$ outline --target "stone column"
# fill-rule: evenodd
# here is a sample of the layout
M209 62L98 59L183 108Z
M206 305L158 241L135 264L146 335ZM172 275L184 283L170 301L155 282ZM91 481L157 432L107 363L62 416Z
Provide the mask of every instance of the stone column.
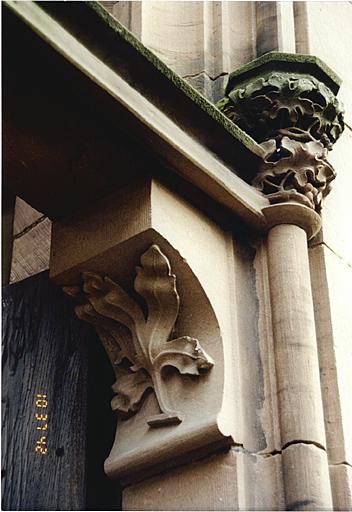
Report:
M332 508L329 473L327 460L323 410L321 395L318 358L308 256L307 237L312 237L320 229L320 217L312 210L303 205L292 203L274 204L264 209L270 227L267 240L269 280L274 342L281 435L282 459L286 509L291 510L319 510Z
M343 114L335 96L339 88L339 78L318 59L306 56L273 53L265 55L230 75L225 97L217 105L231 119L260 143L265 153L263 163L250 178L252 185L267 196L271 205L262 209L267 221L268 232L266 241L271 310L281 442L282 465L286 510L320 510L333 508L328 463L314 314L308 255L307 241L319 232L321 225L319 213L322 207L322 201L329 191L331 182L337 174L327 159L327 153L344 129Z

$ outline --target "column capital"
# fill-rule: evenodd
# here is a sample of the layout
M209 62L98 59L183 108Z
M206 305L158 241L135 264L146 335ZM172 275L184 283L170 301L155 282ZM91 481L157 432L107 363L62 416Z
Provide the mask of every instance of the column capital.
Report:
M219 101L217 105L222 112L260 144L264 151L263 161L252 180L252 185L266 195L272 204L290 201L297 202L319 212L324 198L330 190L330 184L337 174L327 159L328 152L344 130L343 111L336 97L340 84L339 78L319 59L311 56L271 52L251 62L230 75L224 98Z
M262 210L267 222L267 228L270 229L275 226L282 224L292 224L301 227L306 232L308 240L314 237L319 231L321 227L321 218L313 209L299 203L291 201L286 203L274 204L263 208Z

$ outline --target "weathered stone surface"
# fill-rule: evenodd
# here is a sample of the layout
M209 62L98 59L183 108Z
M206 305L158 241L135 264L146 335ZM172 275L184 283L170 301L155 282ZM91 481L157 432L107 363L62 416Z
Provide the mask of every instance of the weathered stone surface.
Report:
M259 1L254 3L256 12L256 54L259 56L271 51L295 52L295 33L294 18L292 2L279 2Z
M330 465L330 477L332 489L333 500L334 510L339 511L348 511L352 510L352 467L343 463L338 465Z
M351 385L350 370L352 363L352 349L351 345L352 333L352 323L349 304L349 297L352 284L352 269L328 248L321 245L310 249L311 255L311 268L317 325L318 341L322 379L322 389L325 403L324 407L327 437L329 442L328 447L329 460L333 465L345 461L352 464L352 418L351 409L348 404L351 396Z
M265 457L232 448L229 452L212 456L197 462L190 463L126 488L123 493L123 510L275 510L283 510L285 506L282 481L281 460L281 455Z
M10 283L18 281L30 276L38 273L49 268L50 245L51 235L51 222L47 217L41 222L20 237L14 240Z
M234 271L241 273L241 267L235 267L231 235L182 198L155 180L149 178L142 182L134 183L70 221L54 223L51 266L51 275L58 284L71 286L79 284L82 272L85 282L84 291L90 295L99 313L117 320L115 313L119 303L113 294L125 290L128 294L124 294L126 305L128 295L145 308L133 289L134 268L150 245L157 244L169 262L177 280L177 288L180 299L180 309L173 338L198 339L202 348L214 360L214 365L199 378L179 375L177 371L170 371L162 382L176 410L182 412L183 418L179 425L171 424L155 428L150 426L150 418L161 411L153 394L147 395L137 414L119 422L115 444L105 466L106 471L111 477L130 482L166 467L178 464L205 452L210 452L218 445L227 446L231 440L239 437L241 416L234 411L238 400L235 370L237 366L234 350L236 339L233 328L231 290L234 280ZM119 287L107 280L105 284L112 287L109 300L105 302L106 310L101 309L100 294L104 295L104 283L85 271L110 276ZM91 294L90 276L97 290ZM102 321L105 334L113 333L109 324L106 330ZM241 288L249 281L244 277Z
M76 308L76 313L79 318L93 325L106 349L117 378L113 388L116 394L112 401L112 408L123 418L139 412L148 389L153 391L161 413L146 420L149 427L159 427L181 423L185 417L171 405L173 401L167 392L163 379L164 367L174 367L182 375L200 376L210 370L214 365L212 358L203 350L199 341L189 336L176 337L170 340L171 333L175 331L175 324L178 318L180 307L180 300L176 284L176 277L172 272L169 260L156 244L152 244L140 257L140 266L136 266L136 276L134 282L134 289L145 301L147 308L147 318L137 302L123 288L108 277L91 272L83 272L82 277L82 286L64 288L65 292L82 302ZM119 327L124 326L129 333L124 332Z
M238 510L239 506L238 499L238 455L232 449L230 452L213 456L203 460L185 465L126 488L123 492L123 510L223 510Z
M50 255L50 239L51 223L44 215L33 208L19 197L16 198L13 225L13 237L11 240L13 247L13 252L11 266L11 282L18 281L47 269Z
M285 510L285 505L284 485L281 454L272 455L264 455L239 451L237 455L238 494L239 510Z
M316 401L320 392L309 315L310 303L300 299L299 289L305 293L309 273L305 260L302 265L305 275L292 295L299 306L295 309L288 294L285 316L280 321L292 324L287 328L289 344L286 351L277 350L277 341L272 338L273 320L270 309L270 285L264 277L266 256L256 256L259 311L257 315L250 271L251 256L236 248L232 257L232 238L207 218L191 213L187 203L159 190L158 199L145 211L140 211L141 196L134 202L131 211L125 210L123 200L121 211L104 209L99 222L93 217L77 220L76 230L68 233L69 243L63 245L66 255L56 253L63 275L77 277L87 261L97 263L97 270L105 272L103 259L107 257L112 273L115 254L122 257L121 277L134 295L132 284L122 274L133 275L134 266L153 238L143 238L140 247L135 239L118 253L114 252L114 244L128 242L151 224L159 234L164 249L178 270L189 267L192 272L180 272L184 303L181 324L209 330L209 325L201 325L210 303L227 347L224 357L225 390L241 390L223 397L229 425L245 448L267 452L265 457L239 452L234 461L223 463L220 455L193 464L199 472L184 466L126 489L126 504L132 508L165 508L165 498L170 498L171 506L180 509L180 498L191 507L221 509L238 507L244 509L281 509L285 506L279 455L272 456L269 452L281 449L284 441L297 442L296 435L305 435L307 443L323 444L323 428ZM351 263L349 247L350 219L347 193L350 189L350 142L341 140L333 154L332 160L338 172L344 171L334 199L328 200L324 218L324 239L345 261L339 261L335 254L325 252L326 277L312 275L313 287L317 286L315 305L321 328L317 329L325 421L329 459L337 463L329 467L335 509L350 508L350 469L341 459L350 459L351 423L349 413L350 383L350 360L349 267L345 262ZM207 94L223 79L216 74L226 72L226 62L236 61L235 68L254 57L254 8L251 2L202 4L169 4L174 16L166 16L166 28L155 27L157 20L163 20L166 6L158 2L147 2L130 5L119 3L120 16L130 16L130 28L137 34L148 37L152 46L154 31L157 31L160 59L170 60L177 69L185 65L200 71L194 76L187 75L190 83L202 85ZM325 508L331 506L325 453L316 446L301 443L283 449L286 504L289 508ZM350 16L351 6L344 4L340 14L334 5L311 7L314 17L309 21L317 53L335 68L335 58L340 62L338 71L341 75L351 68L346 60L348 41L338 49L326 35L333 19L338 27ZM287 10L284 22L282 5L269 6L276 11L274 24L261 29L271 32L280 50L281 36L286 37L286 45L292 44L292 2ZM290 263L299 261L304 251L302 242L298 251L293 237L288 237L280 255L291 270L280 278L289 289L294 278ZM181 54L185 53L184 63L177 59L167 38L168 30L172 30ZM298 400L305 385L310 391L312 407ZM217 197L224 197L223 174L217 174ZM142 407L157 413L157 405L149 398ZM191 297L198 302L198 312L190 314L192 304ZM287 400L279 400L289 387L293 391ZM144 453L140 463L147 465L151 453ZM185 85L169 72L168 77L181 87ZM168 132L176 146L176 130ZM298 344L293 341L295 331L301 333ZM170 455L167 449L160 457L164 462ZM323 13L330 13L328 30ZM278 427L278 414L282 414L281 433ZM186 20L190 24L189 34L185 26L179 27ZM216 474L215 483L209 480L209 473ZM177 139L177 143L185 148L185 139ZM190 451L194 443L189 437L187 441ZM278 256L274 250L269 255L271 260ZM195 486L202 492L190 495ZM280 330L276 314L275 333ZM339 157L340 146L344 148L344 157ZM145 55L162 68L144 49ZM276 377L275 350L279 369ZM294 421L290 421L292 411L297 412ZM261 44L259 34L256 41L258 50ZM186 87L188 98L192 97L192 91ZM97 237L90 240L91 229ZM207 190L215 190L213 181ZM202 300L202 288L208 300ZM191 174L188 167L184 172L186 176ZM223 473L223 464L230 469ZM147 483L152 482L150 495ZM255 7L258 14L263 5ZM302 417L296 422L298 410ZM210 350L215 347L208 339ZM320 261L320 273L325 262ZM99 259L99 250L105 255ZM176 382L179 375L171 377ZM196 389L198 384L189 382ZM174 254L168 245L176 249Z
M349 265L352 266L352 241L351 232L352 202L349 197L352 186L351 159L352 159L352 130L347 126L343 136L329 156L330 161L334 167L338 174L338 178L334 182L331 195L330 193L324 202L324 207L322 211L323 229L323 241L342 259Z
M39 221L40 218L43 217L43 214L33 208L27 203L18 196L16 199L15 211L14 226L14 235L18 236L27 229L33 224Z
M311 444L296 443L288 447L282 452L283 472L285 483L285 488L286 510L296 510L319 511L332 509L332 501L326 451Z
M351 441L352 421L351 409L348 405L351 394L350 368L352 364L352 350L350 341L352 337L352 323L349 313L349 295L352 284L352 270L325 246L321 244L310 248L310 266L317 336L325 425L327 440L327 451L330 464L338 464L344 461L352 462L352 445Z
M267 195L272 204L291 200L299 202L320 212L323 197L327 195L330 189L330 183L337 174L327 160L327 150L331 148L344 130L343 111L335 96L339 88L340 81L330 69L318 59L313 57L272 52L255 60L230 74L224 97L217 104L218 108L230 119L259 143L265 152L262 163L250 183Z
M255 8L251 2L153 2L116 2L114 6L109 5L113 2L101 2L119 21L133 32L146 46L152 50L169 66L200 92L213 102L217 101L221 96L220 86L224 80L217 81L218 77L223 77L232 70L244 64L255 57L255 40L253 28L255 21Z
M319 141L330 150L344 129L343 116L343 111L333 93L323 82L305 72L285 71L275 71L275 63L273 59L273 71L260 70L252 78L245 76L242 84L240 72L233 80L229 80L225 98L218 102L218 106L224 113L257 141L262 142L273 138L278 140L278 136L286 136L302 142Z
M275 342L275 352L282 446L300 440L314 442L322 447L326 444L321 396L313 305L309 275L309 266L306 245L306 234L300 227L283 223L272 228L268 236L268 266L272 312L273 334Z
M322 202L330 190L330 183L336 178L336 172L327 159L327 150L319 141L313 141L301 143L284 135L278 146L276 141L272 139L261 144L267 152L263 164L259 166L256 177L252 180L252 184L267 196L272 204L293 200L320 212L322 207Z
M349 47L350 41L350 29L352 21L352 5L348 1L339 2L337 10L335 3L331 2L307 2L307 27L310 53L316 55L322 59L335 70L342 79L341 91L339 95L346 110L346 120L347 124L352 125L352 91L351 58L350 53L345 50ZM331 31L331 26L338 27L338 30Z
M243 389L243 394L254 385L258 394L261 392L263 401L258 411L263 434L264 434L266 447L256 445L259 450L264 453L280 452L282 445L281 440L280 423L276 369L275 364L275 355L273 333L272 314L270 302L270 285L268 273L268 249L265 241L259 241L256 248L256 254L254 262L256 289L258 304L258 338L259 344L254 344L254 349L259 349L262 376L263 380L259 388L257 383L248 372L243 378L247 380L248 384ZM250 426L253 422L245 427L244 433L251 432ZM258 432L254 432L255 439L258 443L259 437ZM252 408L246 407L248 417ZM260 372L254 372L256 375ZM251 361L253 357L251 353Z

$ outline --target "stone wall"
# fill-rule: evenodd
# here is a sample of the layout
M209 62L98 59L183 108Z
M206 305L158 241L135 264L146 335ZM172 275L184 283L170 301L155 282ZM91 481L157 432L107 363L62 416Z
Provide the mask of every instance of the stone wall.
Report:
M125 25L167 64L210 100L214 102L220 98L228 73L265 52L273 50L313 54L323 59L344 81L339 95L346 108L346 130L330 155L330 160L337 172L337 178L323 208L323 232L311 242L310 252L311 274L316 322L327 445L334 504L335 509L346 509L352 507L352 420L351 405L352 331L350 297L352 286L352 238L351 233L352 203L349 198L352 188L350 165L352 158L352 61L349 49L352 23L352 4L348 2L178 2L102 2L111 13ZM201 509L256 508L278 508L283 502L283 490L280 486L281 476L280 454L275 453L274 445L270 453L262 453L255 447L249 457L238 447L227 454L220 454L198 464L195 474L190 466L184 471L179 469L141 484L125 494L125 509L158 509L161 487L166 493L169 485L174 489L177 484L188 499L186 508L192 509L194 505L193 487L202 489L202 499L197 501L196 506ZM11 283L48 268L50 246L50 220L17 198L15 212ZM209 480L208 475L217 456L224 471L217 481ZM222 486L231 487L232 495L224 493ZM246 489L250 480L256 483L252 489ZM256 445L254 437L247 443ZM180 504L175 502L175 510Z
M20 198L16 197L13 231L13 235L12 262L10 278L10 283L16 282L38 273L49 268L50 245L51 233L51 223L49 219L33 208Z
M323 218L323 232L321 237L313 243L311 249L311 268L320 354L322 389L326 390L324 402L325 410L325 420L330 468L330 478L335 489L334 504L339 504L340 509L350 508L352 472L352 413L350 405L351 396L352 338L352 328L350 298L352 286L352 233L351 229L352 207L350 196L352 189L352 175L350 171L350 164L352 157L352 96L351 55L347 50L349 42L349 33L352 26L352 4L348 2L308 2L306 22L308 35L306 51L323 59L343 80L339 96L345 107L345 131L331 153L330 160L337 172L332 191L326 199L322 214Z
M340 95L346 107L346 132L332 155L332 160L339 172L339 177L334 184L334 191L326 202L324 217L324 242L350 266L352 250L352 242L349 233L349 204L343 199L351 179L341 167L345 168L348 160L352 125L352 81L350 71L350 57L347 51L352 15L352 5L348 2L340 2L337 10L334 2L187 2L180 1L146 2L107 1L102 3L106 9L128 28L167 64L210 100L214 102L221 97L227 76L230 72L267 51L275 50L315 54L327 62L344 79ZM47 268L50 243L50 223L21 200L17 200L14 230L14 243L11 282L17 281ZM330 30L332 18L335 26L342 27L338 32Z

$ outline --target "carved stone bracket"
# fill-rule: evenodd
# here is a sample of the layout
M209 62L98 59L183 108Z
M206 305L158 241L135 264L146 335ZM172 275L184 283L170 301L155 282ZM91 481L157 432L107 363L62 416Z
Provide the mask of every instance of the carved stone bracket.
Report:
M138 302L118 284L109 278L92 272L82 273L83 287L64 287L65 292L83 302L76 307L76 313L79 318L93 324L108 354L115 371L117 379L112 388L116 394L112 401L112 408L122 416L129 417L139 411L147 390L154 391L161 413L151 417L146 421L151 428L180 423L183 419L181 413L173 408L162 378L162 370L168 366L176 368L180 374L197 375L210 369L214 363L212 359L202 348L198 340L192 337L184 336L169 340L178 316L180 301L176 286L176 277L171 272L170 262L155 243L141 257L141 266L136 267L137 274L134 283L135 290L144 300L147 307L147 316Z
M262 57L230 75L224 98L218 102L217 106L224 114L261 144L265 154L263 162L252 182L254 186L266 194L272 203L295 200L320 212L322 199L330 191L330 183L337 175L327 160L327 153L344 130L343 111L335 96L339 86L336 76L318 59L306 56L273 53Z
M235 408L237 390L234 382L237 376L233 368L234 333L228 314L232 307L232 293L227 272L228 257L232 257L232 238L181 197L154 178L148 176L118 189L91 209L63 222L55 221L53 225L51 276L76 302L75 309L79 318L92 324L105 348L115 375L111 407L117 414L116 435L109 455L104 464L106 475L128 484L189 460L194 460L218 449L228 447L240 434L239 416ZM187 233L192 233L192 244Z

